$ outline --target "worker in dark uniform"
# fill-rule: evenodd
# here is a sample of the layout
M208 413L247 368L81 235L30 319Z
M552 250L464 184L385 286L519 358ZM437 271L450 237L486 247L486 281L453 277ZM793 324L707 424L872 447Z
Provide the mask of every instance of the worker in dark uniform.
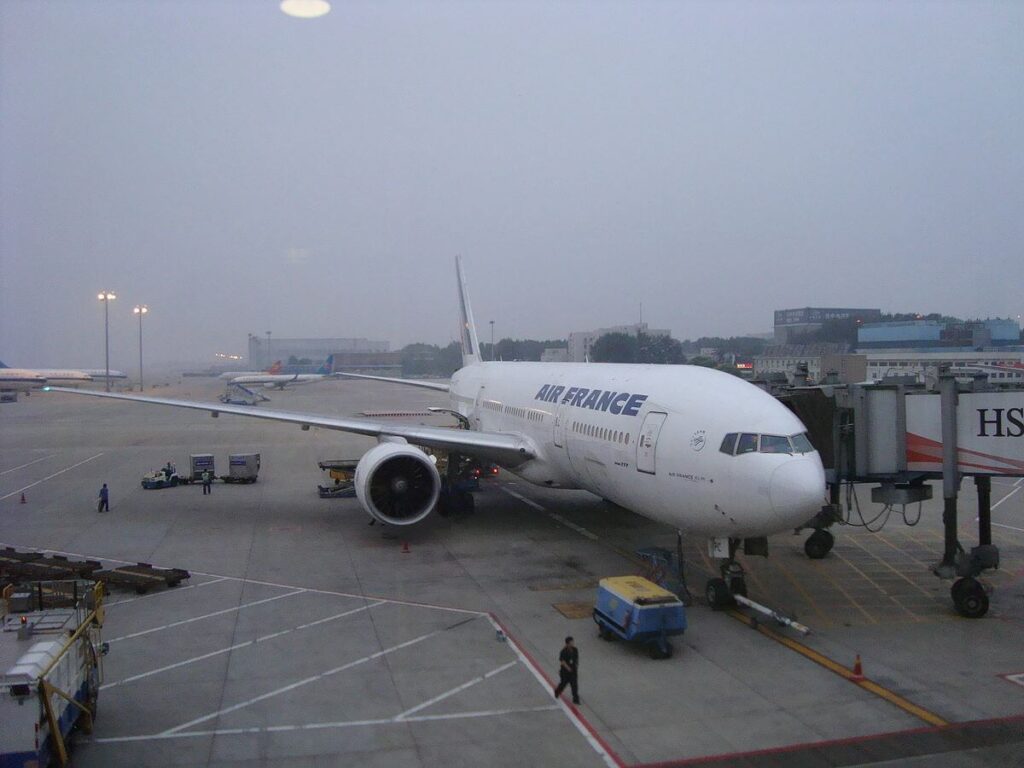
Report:
M559 675L560 681L554 692L554 697L558 699L567 685L571 687L573 704L580 704L578 689L578 675L579 653L574 644L573 636L565 637L565 644L559 655Z
M202 474L203 495L208 495L212 493L211 487L212 481L212 474L209 470L205 470Z
M105 482L99 492L98 499L98 512L109 511L109 491L106 483Z

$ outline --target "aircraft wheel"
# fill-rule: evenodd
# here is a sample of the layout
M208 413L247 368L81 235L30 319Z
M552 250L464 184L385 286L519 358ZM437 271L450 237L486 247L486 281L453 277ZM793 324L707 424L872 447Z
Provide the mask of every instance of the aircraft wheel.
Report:
M955 582L951 590L951 594L956 609L962 616L973 619L982 617L986 614L989 607L989 600L982 584L972 577L966 577Z
M830 552L834 544L834 537L828 530L815 530L805 543L805 552L808 557L812 559L822 559Z
M666 641L663 645L660 643L655 643L651 644L649 651L651 658L656 660L661 659L667 659L672 657L673 653L673 646Z
M733 604L732 596L724 579L720 578L713 578L707 582L705 594L707 599L708 605L714 610L718 610L729 607Z

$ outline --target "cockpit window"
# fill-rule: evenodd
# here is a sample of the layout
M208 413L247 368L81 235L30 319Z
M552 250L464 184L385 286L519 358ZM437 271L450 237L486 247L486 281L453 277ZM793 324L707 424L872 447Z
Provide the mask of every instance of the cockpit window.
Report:
M795 453L805 453L814 452L815 450L806 433L801 433L790 437Z
M739 438L736 450L736 455L739 455L750 452L756 452L758 449L758 434L742 433Z
M724 438L720 448L720 451L731 456L734 452L738 433L729 433Z
M793 452L789 438L785 436L771 435L761 435L760 442L760 452L765 453L784 453L788 454Z

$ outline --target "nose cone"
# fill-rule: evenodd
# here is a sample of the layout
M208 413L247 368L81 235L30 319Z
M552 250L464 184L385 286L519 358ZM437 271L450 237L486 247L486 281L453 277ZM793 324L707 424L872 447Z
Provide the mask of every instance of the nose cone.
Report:
M819 511L824 502L825 481L823 468L816 454L811 457L793 459L776 468L771 478L769 490L771 503L774 511L781 518L795 520L795 526L809 519Z

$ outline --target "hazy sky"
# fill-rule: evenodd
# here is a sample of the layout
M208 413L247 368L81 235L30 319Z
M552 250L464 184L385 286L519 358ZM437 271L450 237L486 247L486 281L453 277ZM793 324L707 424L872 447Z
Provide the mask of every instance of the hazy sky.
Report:
M682 338L770 329L775 307L860 306L1016 317L1024 304L1024 3L805 2L333 2L331 14L308 22L283 16L274 0L1 1L0 18L0 359L9 364L103 366L103 317L95 292L104 287L119 292L111 308L111 364L134 371L137 336L132 304L147 302L146 359L207 359L214 350L243 351L247 331L277 336L351 336L445 343L456 335L453 254L463 254L482 338L494 318L498 336L557 337L574 330L635 321L642 300L645 320Z

